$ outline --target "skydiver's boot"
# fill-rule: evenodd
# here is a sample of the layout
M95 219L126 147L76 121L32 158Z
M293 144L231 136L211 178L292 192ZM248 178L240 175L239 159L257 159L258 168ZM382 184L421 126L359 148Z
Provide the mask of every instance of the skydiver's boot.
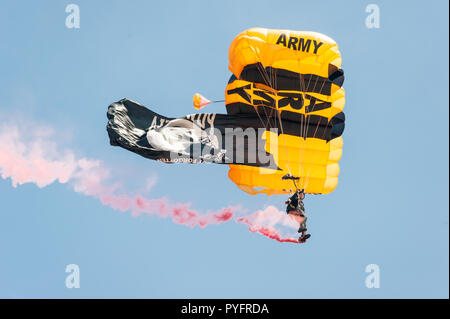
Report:
M311 234L308 234L302 233L301 237L298 239L299 243L305 243L307 239L309 239L311 236Z

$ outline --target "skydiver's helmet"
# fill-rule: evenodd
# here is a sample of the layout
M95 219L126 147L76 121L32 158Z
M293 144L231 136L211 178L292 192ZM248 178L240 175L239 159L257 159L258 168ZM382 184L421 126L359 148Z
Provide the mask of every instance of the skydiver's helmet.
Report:
M299 194L298 198L302 201L305 197L305 195L304 191L300 191Z

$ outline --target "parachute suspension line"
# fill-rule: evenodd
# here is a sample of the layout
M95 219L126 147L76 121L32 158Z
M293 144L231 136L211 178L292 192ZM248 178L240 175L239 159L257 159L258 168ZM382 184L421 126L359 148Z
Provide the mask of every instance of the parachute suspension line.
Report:
M281 135L283 136L284 152L285 150L286 160L286 164L290 175L292 176L292 172L290 168L289 154L286 142L286 138L284 132L284 130L281 117L281 113L279 109L277 101L278 93L278 86L276 73L277 71L273 68L271 68L272 78L271 76L273 85L271 86L274 90L275 96L276 97L275 102L275 109L276 107L275 114L275 119L278 115L278 120L281 131ZM297 190L297 187L294 180L294 185Z
M293 181L294 185L297 191L299 190L299 189L294 179Z
M289 159L287 145L282 122L281 118L281 114L279 111L278 105L276 102L276 115L278 115L279 124L283 138L284 149L286 154L287 167L290 175L292 175L292 172L290 168L290 164ZM297 189L297 187L294 181L294 185ZM276 95L277 97L277 94Z
M308 132L311 117L306 114L314 112L315 103L310 111L306 112L306 106L304 109L304 114L305 124L302 128L303 122L303 118L301 118L301 136L306 140ZM303 73L299 72L300 82L300 90L305 94L311 83L311 76L306 87L304 81ZM305 176L303 173L303 167L301 164L301 169L303 181L305 189L309 183L310 178L311 166L307 172ZM312 138L316 137L317 131L321 121L320 119L313 134ZM317 78L314 82L314 86L312 89L313 92L315 89L318 81ZM300 163L302 163L302 148L299 155L300 159ZM322 92L325 82L323 81L319 92ZM299 70L301 70L300 65L300 59L298 59L298 64ZM314 159L318 156L316 152ZM313 163L314 161L310 162Z
M294 185L296 189L297 192L299 189L295 181L295 179L292 179Z
M270 78L267 73L263 65L259 63L257 63L258 71L261 75L263 78L266 85L272 88L273 88L270 81ZM275 126L276 122L276 118L274 121L274 125L272 125L272 123L270 121L272 117L272 112L270 113L270 117L267 113L266 109L263 104L261 107L264 112L264 116L265 115L267 119L267 122L266 127L265 125L266 130L268 126L267 124L271 124L269 125L271 126ZM258 54L253 50L256 55L260 58ZM259 113L258 111L257 109L257 113Z
M307 115L307 113L314 112L315 105L313 105L312 110L306 113L306 106L304 109L304 117L301 117L300 132L300 137L306 140L310 121L310 116ZM309 78L307 86L305 84L303 72L299 72L299 77L300 91L306 94L306 91L309 87L311 83L311 77ZM310 170L311 168L308 169L306 176L303 173L303 165L300 166L301 172L303 188L306 189L307 185L309 182ZM299 154L299 160L302 164L302 155L303 151L301 148ZM301 71L300 64L300 59L298 59L298 67ZM318 125L313 136L314 138L317 131ZM314 84L313 91L314 91L317 81ZM323 88L324 83L323 82L320 92Z
M270 122L270 118L267 114L265 108L263 108L263 110L267 120L266 122L261 118L258 107L255 107L255 112L257 113L259 120L260 118L261 123L264 127L267 131L267 129L269 126ZM260 68L261 68L261 64L257 63L258 71L261 75L263 77L265 84L266 82L269 87L271 85L268 83L268 79L265 78L266 74L264 74ZM255 49L251 47L252 50L255 55L259 58L260 58L259 54L255 51ZM251 99L251 96L247 93L246 93L249 99Z
M274 93L277 98L277 91L276 86L277 88L276 74L273 75L272 78L275 81L271 81L271 78L267 72L266 68L264 68L264 66L259 63L257 63L258 69L260 73L263 76L265 83L266 81L266 85L273 89L274 89ZM290 166L287 147L286 143L286 139L284 133L281 117L277 103L275 101L275 123L277 116L283 139L284 149L286 154L287 166L290 175L292 175L292 170L291 172ZM272 67L272 71L273 73L273 69ZM257 54L256 51L255 54Z
M310 179L310 176L311 166L308 170L306 177L306 178L305 189L309 183ZM320 118L316 126L316 128L312 137L315 138L316 136L316 134L322 119ZM322 92L324 85L326 81L325 80L323 81L319 91L319 94L322 94ZM316 154L314 155L312 163L314 163L318 155L317 152L315 152ZM322 137L323 138L327 130L327 127L326 127L323 132ZM315 104L312 106L312 110L309 112L307 113L314 112ZM315 88L317 83L317 81L316 79L313 90L313 92ZM328 125L328 123L325 124ZM306 111L305 114L306 116Z
M287 147L285 135L281 117L281 113L279 110L277 101L278 93L278 86L276 74L277 71L273 68L271 68L271 72L270 77L268 75L270 82L270 87L274 89L275 99L275 122L277 117L278 117L278 123L281 130L281 134L283 138L284 149L286 157L286 165L290 175L292 176L292 172L290 168L289 155ZM294 179L292 179L294 184L295 188L298 189ZM266 69L264 67L264 71L267 73Z
M268 124L269 124L269 120L265 123L261 117L256 107L255 110L255 111L261 123L266 130L267 130ZM251 95L244 90L244 92L247 96L248 99L251 100Z
M270 78L266 70L262 65L262 69L266 75L266 76L269 80L268 86L274 89L274 93L276 98L275 101L275 117L274 121L276 122L276 121L278 117L278 124L280 128L282 137L283 137L283 144L286 157L286 165L289 173L292 177L292 172L290 166L288 152L284 130L281 118L281 114L279 110L277 102L276 103L277 97L277 87L276 74L275 75L274 73L272 77L273 81L270 81L271 76ZM297 187L294 182L294 185L297 189ZM273 68L272 67L272 72L274 72ZM278 141L277 143L277 148L278 146Z
M275 96L277 96L277 92L274 86L276 86L276 80L276 76L272 77L272 79L275 79L274 81L272 81L265 68L261 63L257 63L258 71L261 75L266 85L271 88L274 89ZM276 118L278 114L280 128L282 132L285 152L286 152L287 164L287 168L291 176L292 174L289 163L288 156L287 146L285 140L284 132L281 119L281 115L279 112L278 107L279 106L275 105L276 108L275 113L275 120L274 118L275 123L273 124L276 124ZM270 118L267 114L266 109L267 108L263 107L262 108L267 119L267 123L265 127L267 131L267 126L270 122ZM260 58L259 54L252 48L253 53L259 58ZM256 110L257 114L261 121L258 110ZM273 84L271 83L274 82Z
M271 75L270 77L265 67L261 63L257 63L258 70L267 86L274 89L274 93L277 98L277 89L276 72L271 68ZM283 137L284 150L286 154L286 164L289 174L289 175L293 177L288 154L288 148L286 142L283 125L281 117L281 113L278 107L277 103L275 103L275 123L278 116L278 124L281 130L281 133ZM309 121L307 121L305 113L305 120L301 119L301 131L303 131L303 134L299 134L306 140L306 137ZM262 107L268 123L270 122L270 116L267 115L266 109L263 104ZM294 179L300 180L300 177L292 178L292 180L295 188L298 192L299 189ZM300 82L304 86L303 92L306 92L303 76L300 72L301 81ZM252 50L257 57L260 55L252 48ZM302 173L299 175L303 177L303 167L301 167ZM310 86L311 77L308 81L308 87ZM259 115L258 109L257 111L258 117ZM304 179L302 184L304 184Z
M299 78L300 91L304 94L305 94L306 90L303 74L301 71L301 65L300 58L298 58L297 61L298 62ZM305 186L305 182L304 178L302 161L303 157L302 155L303 151L303 147L300 147L299 154L299 163L300 165L299 174L301 177L300 182L302 186L303 184L303 188L307 188ZM306 135L303 132L305 131L306 123L306 112L304 112L304 116L300 118L300 128L299 126L300 132L300 139L303 139L303 143L306 139Z
M273 89L274 87L272 84L271 78L268 74L264 66L259 62L256 64L259 72L264 81L267 86ZM262 108L267 119L267 124L265 125L266 131L269 123L271 127L276 125L276 115L275 113L275 117L273 125L272 125L271 121L273 110L272 108L269 115L267 114L266 107L265 108L263 104L261 107ZM256 56L257 56L259 60L262 60L261 57L257 51L252 47L251 48L252 50L255 55ZM259 114L258 109L257 112Z

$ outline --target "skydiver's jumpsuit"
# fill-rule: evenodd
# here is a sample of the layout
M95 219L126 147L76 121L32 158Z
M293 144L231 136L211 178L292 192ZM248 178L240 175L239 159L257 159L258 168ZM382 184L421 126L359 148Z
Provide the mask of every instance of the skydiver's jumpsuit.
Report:
M300 233L306 232L307 229L306 226L307 217L305 215L305 210L303 202L299 197L300 191L298 191L292 195L287 202L288 206L287 204L286 212L289 213L290 211L294 211L298 212L299 215L304 218L303 222L302 222L298 231Z

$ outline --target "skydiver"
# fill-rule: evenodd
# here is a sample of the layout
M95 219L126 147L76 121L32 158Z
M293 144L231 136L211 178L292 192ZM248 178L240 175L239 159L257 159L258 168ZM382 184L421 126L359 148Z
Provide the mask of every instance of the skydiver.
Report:
M306 233L307 229L306 224L307 218L305 215L305 210L303 202L305 195L303 188L302 190L297 190L285 203L287 206L286 210L287 214L290 214L295 217L299 221L300 225L298 231L301 235L298 242L302 243L306 242L307 239L311 237L311 235Z

